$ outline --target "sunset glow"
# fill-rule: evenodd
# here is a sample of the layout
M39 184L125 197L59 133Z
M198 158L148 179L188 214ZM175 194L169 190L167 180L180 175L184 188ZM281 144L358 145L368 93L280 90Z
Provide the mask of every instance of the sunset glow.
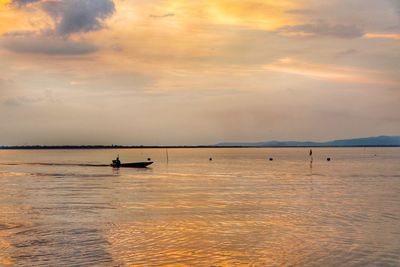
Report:
M48 144L113 143L115 139L122 144L205 144L228 140L263 140L279 138L314 139L319 140L362 135L395 134L399 132L399 96L400 42L399 5L394 1L333 0L324 2L311 0L260 1L218 0L211 1L153 0L149 1L97 0L31 0L0 0L0 122L8 127L0 135L2 142L8 144L23 144L44 143ZM288 107L294 106L304 113L304 122L295 129L290 127L295 119L287 114ZM311 124L320 126L321 130L311 133L304 130ZM348 94L354 96L352 105L339 100L347 98ZM336 117L325 114L337 114L338 109L345 115ZM237 121L227 119L225 113L230 113ZM238 132L237 125L246 125ZM369 109L365 109L365 103L370 103ZM338 130L337 124L344 126Z

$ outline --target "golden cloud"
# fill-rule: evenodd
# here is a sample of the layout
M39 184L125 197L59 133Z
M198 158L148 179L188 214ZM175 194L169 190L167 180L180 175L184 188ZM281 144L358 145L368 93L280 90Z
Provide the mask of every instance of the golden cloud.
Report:
M368 33L364 35L365 38L370 39L385 39L400 40L400 34L396 34L380 33Z

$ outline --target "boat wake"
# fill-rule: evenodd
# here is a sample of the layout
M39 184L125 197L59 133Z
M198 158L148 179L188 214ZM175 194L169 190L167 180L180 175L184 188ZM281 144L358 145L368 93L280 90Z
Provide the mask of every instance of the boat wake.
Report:
M26 165L30 165L49 166L71 166L88 167L108 167L111 165L107 164L86 164L68 163L0 163L0 165L5 166L13 166Z

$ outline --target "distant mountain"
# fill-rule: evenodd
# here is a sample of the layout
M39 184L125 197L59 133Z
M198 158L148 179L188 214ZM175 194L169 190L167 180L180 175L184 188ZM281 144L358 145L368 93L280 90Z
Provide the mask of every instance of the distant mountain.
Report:
M375 137L360 138L350 139L336 140L324 142L302 141L271 141L250 143L230 142L226 142L217 144L214 146L223 147L235 147L239 146L248 147L353 147L376 146L400 146L400 136L379 136Z

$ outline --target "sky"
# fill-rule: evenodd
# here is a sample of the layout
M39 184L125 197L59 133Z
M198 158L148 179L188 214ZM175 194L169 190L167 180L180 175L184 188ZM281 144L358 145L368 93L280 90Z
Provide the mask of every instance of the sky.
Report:
M59 145L63 144L180 145L212 144L225 141L312 140L318 141L343 138L383 135L400 135L400 0L203 0L0 0L0 145Z

